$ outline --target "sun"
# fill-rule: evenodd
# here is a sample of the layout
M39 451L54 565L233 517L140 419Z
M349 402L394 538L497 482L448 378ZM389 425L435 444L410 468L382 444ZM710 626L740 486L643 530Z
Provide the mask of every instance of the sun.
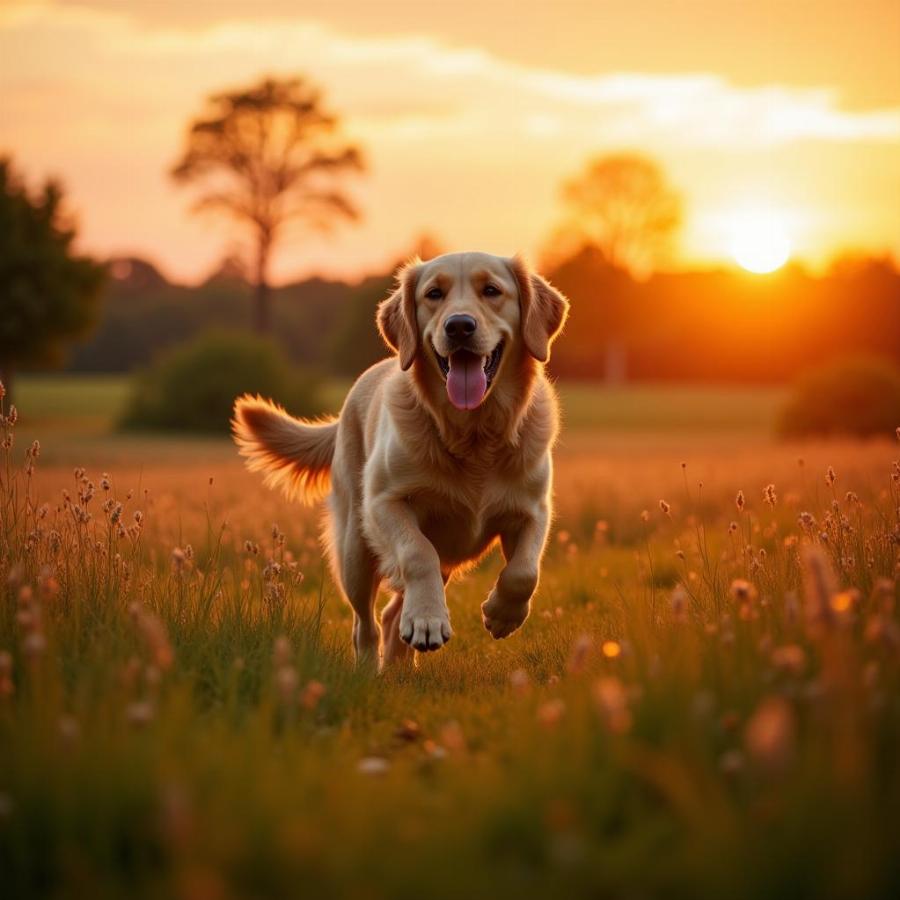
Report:
M770 273L782 267L790 258L792 247L790 239L779 216L773 212L764 210L743 210L729 218L730 234L729 248L731 255L738 265L750 272L758 274Z

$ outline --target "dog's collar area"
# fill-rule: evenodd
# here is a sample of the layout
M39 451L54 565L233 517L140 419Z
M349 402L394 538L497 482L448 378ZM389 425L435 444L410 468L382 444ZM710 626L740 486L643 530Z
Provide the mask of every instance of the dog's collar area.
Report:
M491 353L485 359L483 367L488 387L492 383L500 364L504 347L504 342L500 341ZM432 343L432 348L440 369L445 380L447 379L450 371L450 361L449 357L441 356Z

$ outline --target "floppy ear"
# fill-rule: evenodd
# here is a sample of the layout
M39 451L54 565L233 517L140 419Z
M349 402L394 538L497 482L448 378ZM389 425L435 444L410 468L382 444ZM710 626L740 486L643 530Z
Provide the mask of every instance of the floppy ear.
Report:
M379 305L376 318L379 331L386 344L398 354L401 369L406 370L411 366L418 350L419 338L416 317L415 291L421 262L417 259L407 264L397 273L397 289Z
M526 348L535 359L543 363L549 359L551 343L562 328L568 315L569 303L562 293L555 289L542 277L532 272L520 257L516 256L510 260L510 266L518 284L520 296L521 322L522 335Z

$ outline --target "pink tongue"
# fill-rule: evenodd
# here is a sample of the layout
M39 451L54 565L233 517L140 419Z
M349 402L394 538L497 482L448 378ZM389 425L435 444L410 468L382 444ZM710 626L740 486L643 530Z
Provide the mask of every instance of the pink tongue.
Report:
M458 350L449 357L450 369L447 379L447 393L452 404L460 410L470 410L476 408L483 401L487 387L487 381L483 366L483 358L464 350Z

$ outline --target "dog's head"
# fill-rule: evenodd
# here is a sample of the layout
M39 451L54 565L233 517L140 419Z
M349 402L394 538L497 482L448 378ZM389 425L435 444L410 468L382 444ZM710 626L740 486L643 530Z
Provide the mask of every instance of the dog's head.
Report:
M377 318L379 329L387 344L397 352L401 368L407 371L417 360L445 383L448 399L457 409L474 409L481 405L505 372L511 368L509 361L527 356L542 364L549 358L550 344L562 327L568 311L568 301L540 276L530 271L519 257L507 259L483 253L456 253L442 256L425 263L413 262L399 270L397 290L380 305Z

